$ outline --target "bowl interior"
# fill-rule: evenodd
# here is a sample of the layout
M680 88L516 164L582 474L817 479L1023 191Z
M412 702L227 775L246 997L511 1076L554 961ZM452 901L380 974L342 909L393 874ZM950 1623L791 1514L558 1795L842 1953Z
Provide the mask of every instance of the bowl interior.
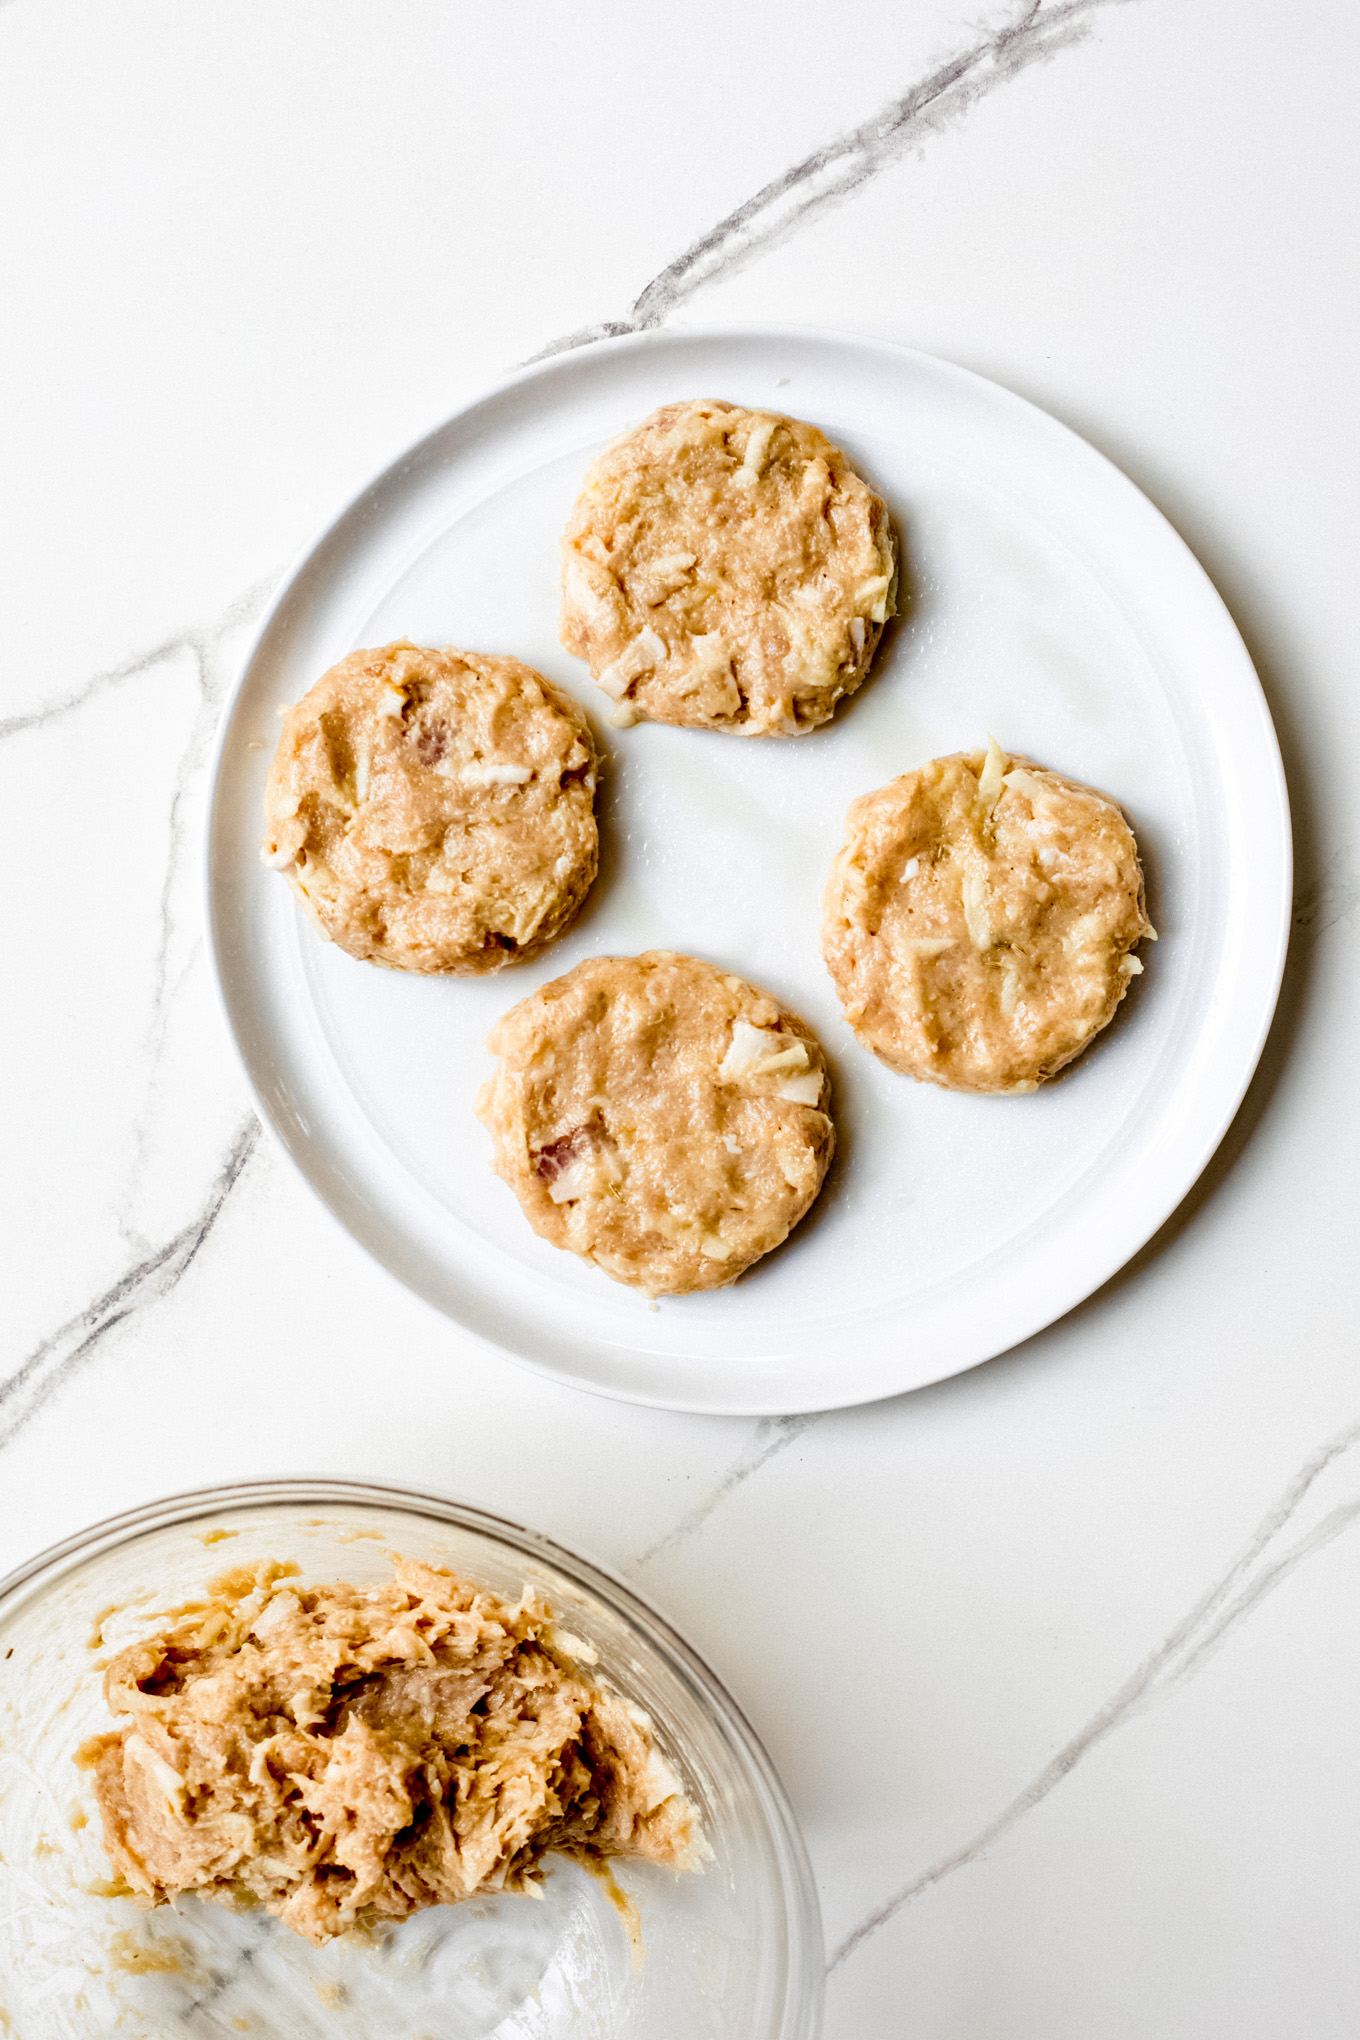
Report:
M644 1607L589 1567L533 1536L450 1504L320 1488L266 1497L252 1491L188 1498L132 1525L112 1525L34 1568L0 1600L0 2028L32 2040L142 2033L331 2040L382 2033L385 2040L656 2036L798 2040L817 2031L821 1937L801 1846L763 1752L712 1676ZM596 1674L651 1715L660 1747L699 1810L713 1859L684 1877L645 1864L618 1864L615 1875L641 1917L640 1960L605 1889L575 1864L552 1858L542 1903L514 1893L431 1909L375 1937L347 1936L316 1950L260 1911L239 1913L193 1898L149 1913L103 1891L109 1873L87 1776L72 1760L81 1741L110 1724L100 1683L107 1657L228 1568L270 1558L296 1561L306 1579L376 1582L390 1575L389 1551L448 1565L512 1599L527 1582L547 1597L564 1627L599 1653Z

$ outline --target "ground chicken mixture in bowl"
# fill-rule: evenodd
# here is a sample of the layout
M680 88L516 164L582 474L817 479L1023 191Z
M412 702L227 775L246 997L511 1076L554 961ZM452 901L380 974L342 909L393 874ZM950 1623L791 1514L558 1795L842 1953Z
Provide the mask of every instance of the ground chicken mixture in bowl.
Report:
M534 1534L444 1500L349 1483L269 1483L176 1498L102 1525L21 1569L0 1591L0 2027L32 2040L127 2030L272 2036L412 2035L432 2040L571 2034L800 2040L815 2033L820 1997L820 1934L806 1861L782 1792L754 1735L709 1671L654 1613L613 1580Z

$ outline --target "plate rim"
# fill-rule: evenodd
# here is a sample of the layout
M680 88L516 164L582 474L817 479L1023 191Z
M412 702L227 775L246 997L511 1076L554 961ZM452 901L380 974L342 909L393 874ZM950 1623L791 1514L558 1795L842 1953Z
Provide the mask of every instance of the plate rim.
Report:
M758 321L667 326L607 337L531 360L468 395L381 463L317 526L284 570L241 655L234 679L224 698L208 761L200 875L206 947L214 999L257 1119L313 1198L355 1248L444 1323L453 1323L482 1350L554 1382L613 1400L689 1414L759 1417L817 1413L885 1401L954 1378L1016 1349L1087 1301L1132 1260L1186 1199L1226 1136L1257 1069L1275 1017L1288 950L1292 917L1293 835L1288 787L1279 740L1256 666L1229 607L1201 560L1158 504L1108 455L1059 417L990 376L888 337L815 324ZM909 1379L850 1388L828 1379L825 1394L748 1392L719 1398L600 1381L505 1342L448 1308L399 1273L380 1248L353 1230L339 1206L302 1163L265 1101L231 1014L219 934L214 847L226 749L240 699L262 645L286 603L331 537L371 495L409 466L439 433L526 385L547 380L585 359L645 353L672 343L826 344L913 364L1040 421L1136 499L1188 566L1235 644L1255 709L1260 767L1274 797L1269 819L1276 842L1272 864L1278 888L1269 935L1270 966L1258 968L1256 1022L1248 1045L1239 1050L1235 1076L1192 1154L1174 1172L1176 1188L1152 1200L1108 1256L1086 1259L1078 1286L1055 1311L1042 1299L1001 1343L973 1356L911 1370ZM1265 931L1257 923L1256 954L1266 953Z

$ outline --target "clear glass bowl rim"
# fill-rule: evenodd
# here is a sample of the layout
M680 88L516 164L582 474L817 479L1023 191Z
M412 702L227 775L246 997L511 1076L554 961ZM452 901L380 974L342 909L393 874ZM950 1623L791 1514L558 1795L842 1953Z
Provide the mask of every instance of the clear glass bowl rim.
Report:
M809 1858L788 1795L755 1729L715 1673L657 1609L604 1566L513 1520L433 1491L354 1479L307 1475L237 1482L173 1493L100 1520L37 1553L0 1579L0 1618L32 1590L56 1583L75 1561L131 1543L145 1533L232 1511L274 1504L307 1503L397 1508L486 1536L555 1568L622 1616L666 1659L671 1670L713 1713L725 1737L735 1745L770 1828L786 1906L786 1998L780 2040L812 2040L820 2030L825 1974L821 1915Z

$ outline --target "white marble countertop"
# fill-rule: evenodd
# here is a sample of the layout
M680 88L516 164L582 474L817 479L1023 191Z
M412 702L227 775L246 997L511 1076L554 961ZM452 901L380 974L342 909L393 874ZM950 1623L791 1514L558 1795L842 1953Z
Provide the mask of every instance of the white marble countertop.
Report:
M231 8L12 0L0 6L3 328L0 824L6 844L0 1570L94 1518L187 1485L301 1469L429 1485L530 1522L624 1572L690 1635L745 1705L780 1765L808 1838L826 1918L829 2040L1352 2039L1359 2027L1360 1354L1356 1331L1357 700L1353 597L1360 417L1354 368L1358 14L1340 1L1063 0L978 11L953 0L635 7L622 0L480 8L461 0L240 0ZM1153 495L1215 576L1258 662L1285 752L1298 835L1296 931L1277 1023L1244 1108L1198 1189L1124 1275L1058 1325L989 1367L891 1404L816 1418L744 1421L666 1415L559 1390L478 1347L364 1259L255 1127L210 995L196 872L207 745L246 633L283 565L343 498L394 451L519 360L609 330L760 319L837 325L907 341L994 376L1084 432Z

